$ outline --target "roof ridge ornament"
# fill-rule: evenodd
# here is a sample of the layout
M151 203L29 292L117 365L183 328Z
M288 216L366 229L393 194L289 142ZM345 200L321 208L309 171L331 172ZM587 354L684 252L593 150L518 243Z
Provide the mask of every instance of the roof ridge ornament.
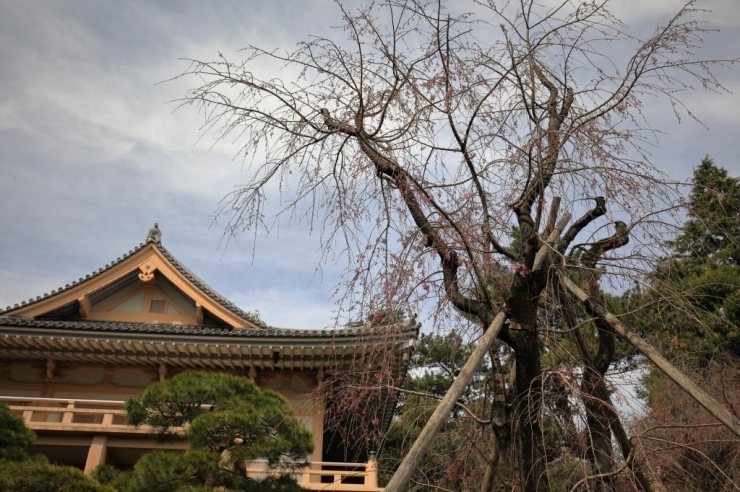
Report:
M155 222L153 227L149 231L146 240L146 242L162 243L161 242L162 231L159 228L158 223Z

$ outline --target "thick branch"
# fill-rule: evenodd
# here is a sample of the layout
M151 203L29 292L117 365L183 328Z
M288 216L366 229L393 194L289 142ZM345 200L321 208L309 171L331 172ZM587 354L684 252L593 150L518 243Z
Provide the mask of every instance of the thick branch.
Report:
M537 272L542 269L544 265L549 264L545 262L549 257L550 250L553 250L553 245L558 239L562 231L570 220L571 216L570 212L566 212L554 226L548 237L536 254L532 269L532 272Z
M548 221L545 228L544 233L547 237L552 232L556 224L557 216L559 212L561 201L561 197L558 196L553 198L548 216Z
M591 245L589 249L582 255L581 260L584 267L592 271L595 269L597 263L606 252L628 244L629 240L629 229L625 223L621 221L615 221L614 224L616 228L615 234L605 239L599 241Z
M572 224L559 243L557 249L560 254L564 254L566 249L580 232L592 221L606 213L606 201L604 197L596 197L594 198L596 205L582 216L578 220Z
M598 284L599 275L595 267L605 253L625 245L629 242L628 227L621 221L615 222L616 230L615 234L591 245L589 249L585 251L581 257L581 262L584 268L583 275L584 287L591 297L603 303L603 299ZM597 317L594 322L599 331L599 341L597 353L593 358L593 362L598 372L598 377L603 378L607 371L612 361L615 348L613 335L609 325Z
M519 259L513 251L505 247L499 243L493 235L489 228L486 229L487 237L489 241L493 247L495 251L503 255L513 261L519 261Z
M528 240L533 232L534 223L531 216L531 208L538 196L542 196L549 185L557 166L557 162L563 142L560 135L561 128L572 107L574 100L574 91L568 87L559 109L558 100L559 95L557 87L544 73L536 60L532 59L531 66L538 80L549 91L549 96L545 106L547 121L547 147L543 156L539 160L535 177L530 181L517 202L513 208L517 216L524 241Z
M445 289L448 297L455 307L463 312L477 316L485 321L490 320L490 306L465 296L460 292L457 273L462 261L456 251L443 240L425 214L412 188L408 173L394 161L384 156L370 143L369 138L361 128L356 128L332 118L327 109L321 109L321 114L328 129L349 135L355 138L359 144L361 150L370 160L374 165L378 174L393 180L414 222L427 240L427 246L436 250L441 262Z

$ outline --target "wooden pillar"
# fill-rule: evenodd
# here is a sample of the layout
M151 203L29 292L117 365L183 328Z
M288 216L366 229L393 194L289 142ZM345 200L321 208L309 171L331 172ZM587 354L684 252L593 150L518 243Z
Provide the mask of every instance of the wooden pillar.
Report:
M371 452L366 466L366 472L365 487L376 488L378 487L377 473L378 471L377 464L377 460L374 452Z
M42 397L53 397L55 386L57 380L58 372L58 367L57 362L53 359L47 359L46 364L46 370L44 379L44 383L42 391Z
M89 474L98 466L105 463L106 459L108 437L96 435L97 436L93 436L91 444L89 449L84 471L85 474Z
M62 423L69 424L73 423L75 404L75 400L69 400L66 407L66 411L62 415Z
M312 414L314 421L314 427L312 430L315 448L314 453L316 461L324 461L324 453L323 443L326 406L324 389L322 386L325 376L323 368L319 368L316 375L317 388L323 393L313 398L314 402L312 410Z

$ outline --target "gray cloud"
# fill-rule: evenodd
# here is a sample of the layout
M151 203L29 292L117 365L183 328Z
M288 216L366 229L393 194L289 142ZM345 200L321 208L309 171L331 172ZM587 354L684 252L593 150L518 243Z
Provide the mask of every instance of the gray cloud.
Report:
M6 0L0 4L0 146L0 298L0 306L15 303L58 287L97 268L141 242L152 223L158 220L164 231L164 244L182 261L222 293L247 310L259 309L268 324L316 328L330 323L334 306L329 297L342 271L341 258L322 265L318 238L295 224L282 223L278 237L260 237L255 250L248 235L223 243L223 223L214 223L213 214L221 197L245 180L236 154L238 142L225 141L215 145L210 138L199 139L199 118L193 111L172 112L175 106L166 103L183 96L188 83L179 81L157 84L178 74L187 65L178 58L215 58L219 51L232 58L239 57L238 49L250 44L291 49L309 34L327 34L329 26L339 25L339 13L330 0L294 1L166 1L154 2L42 1ZM719 97L698 92L687 99L709 130L688 120L677 126L674 119L661 115L654 125L665 133L652 153L655 162L679 179L689 177L692 168L707 152L735 175L740 174L737 117L731 109L740 103L735 95ZM737 56L740 49L740 18L733 0L716 0L706 4L717 11L709 17L725 31L709 35L702 53L713 56ZM677 1L630 2L615 2L627 21L653 26L657 17L677 8ZM740 78L736 72L721 72L731 89L740 88Z

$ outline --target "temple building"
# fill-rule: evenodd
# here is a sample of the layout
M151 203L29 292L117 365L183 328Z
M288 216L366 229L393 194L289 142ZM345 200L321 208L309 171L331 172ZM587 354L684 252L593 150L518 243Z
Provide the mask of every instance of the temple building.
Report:
M96 271L58 289L0 311L0 401L24 417L28 426L38 434L33 451L44 454L53 462L76 466L88 472L103 462L122 468L131 468L144 453L156 449L185 450L188 444L180 437L162 443L146 429L127 426L123 403L151 384L187 370L213 370L252 378L260 387L274 389L283 395L313 434L315 449L304 472L298 476L300 485L311 490L378 491L377 472L372 454L347 462L347 450L360 450L354 443L340 442L325 423L326 407L332 403L316 391L326 372L347 370L357 355L375 343L381 344L381 332L364 323L337 329L291 329L270 327L255 314L243 311L211 288L173 256L161 243L161 233L155 224L144 243ZM395 376L402 377L420 325L414 318L397 321L393 329L391 368ZM385 397L379 421L388 425L396 399Z

